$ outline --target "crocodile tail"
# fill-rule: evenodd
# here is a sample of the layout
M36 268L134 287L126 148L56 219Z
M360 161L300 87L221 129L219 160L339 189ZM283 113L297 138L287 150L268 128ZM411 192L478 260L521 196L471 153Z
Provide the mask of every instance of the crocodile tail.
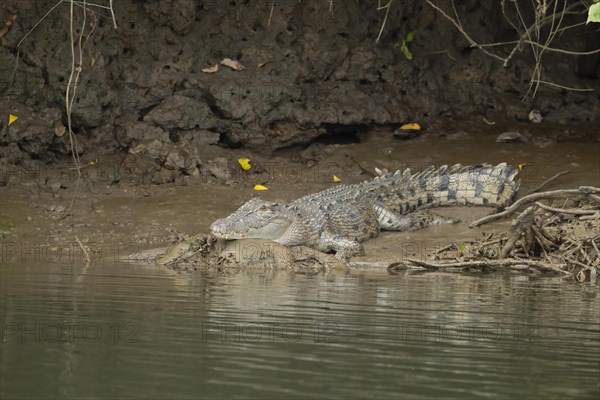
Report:
M432 166L419 173L411 174L411 170L406 170L401 174L397 174L397 184L409 195L405 203L405 209L414 209L419 208L452 205L477 205L494 206L500 209L512 203L520 184L515 178L518 170L504 163L495 166L487 164L472 166L464 166L457 164L449 167L445 166L436 169Z

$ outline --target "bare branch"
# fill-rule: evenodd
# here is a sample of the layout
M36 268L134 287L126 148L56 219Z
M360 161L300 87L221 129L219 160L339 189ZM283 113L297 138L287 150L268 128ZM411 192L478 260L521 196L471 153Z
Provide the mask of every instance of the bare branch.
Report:
M587 196L592 193L600 193L600 188L589 186L581 186L577 189L568 189L535 193L523 197L502 212L490 215L475 221L468 225L470 229L492 221L500 219L511 214L517 210L523 205L529 203L542 199L565 197L565 195L574 195Z

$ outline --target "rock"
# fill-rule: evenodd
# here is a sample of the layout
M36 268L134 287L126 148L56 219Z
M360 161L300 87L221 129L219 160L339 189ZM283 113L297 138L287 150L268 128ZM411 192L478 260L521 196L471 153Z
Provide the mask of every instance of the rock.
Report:
M152 178L152 183L157 184L162 184L167 183L174 182L177 176L178 178L179 174L179 171L170 170L165 168L161 168L159 171L155 172Z
M280 122L268 133L268 143L271 149L277 149L297 144L309 143L321 134L320 129L300 129L295 124L291 123Z
M189 155L181 149L173 148L168 151L163 165L165 168L173 170L181 169L182 171L186 165L186 161Z
M155 160L159 159L161 155L163 147L163 143L159 140L155 139L150 141L144 141L137 145L129 149L129 154L147 154L151 158Z
M128 146L134 142L158 140L162 142L169 142L169 133L157 126L141 121L127 121L122 123L120 129L117 129L117 140L122 144Z
M467 132L463 131L459 131L449 134L446 135L446 139L451 140L461 140L465 139L469 137L469 135Z
M179 137L181 142L185 142L189 143L194 146L199 147L209 145L217 144L219 141L221 136L218 132L214 132L206 130L192 130L179 133Z
M509 131L501 133L496 139L496 142L505 143L517 143L515 142L527 143L528 141L527 137L518 132L510 131Z
M0 102L0 109L5 115L8 113L18 116L17 120L9 126L6 124L1 127L0 145L7 145L13 143L17 144L20 150L35 158L45 158L49 146L53 144L55 138L54 129L55 124L60 123L62 116L62 112L56 108L48 108L38 112L31 108L17 102L7 99Z
M16 143L11 143L7 146L0 146L0 158L5 162L9 164L16 164L20 163L28 158L26 154L22 151ZM4 172L3 168L1 172Z
M393 136L398 139L402 140L411 139L417 137L421 132L420 130L406 129L402 129L398 128L393 132Z
M140 182L144 184L148 184L153 183L154 174L162 168L153 160L147 157L130 154L128 154L123 161L120 169L124 179L133 179L137 182Z
M129 149L129 153L133 155L144 155L150 158L163 167L168 170L175 171L178 173L183 172L188 175L198 176L199 172L197 168L199 160L197 148L186 141L176 144L162 142L157 139L152 141L145 141ZM154 181L163 182L167 174L161 171L157 178L153 178ZM169 179L165 182L171 182Z
M158 2L149 2L144 4L145 9L157 25L165 25L170 27L174 32L182 34L188 33L191 29L196 17L196 4L195 0L162 0Z
M554 141L547 137L534 137L532 141L533 145L540 148L544 148L549 146L554 143Z
M538 123L542 122L543 118L541 114L540 110L534 109L529 112L528 117L529 121L534 123Z
M153 123L165 129L180 129L184 130L195 129L209 129L217 127L217 121L209 106L205 103L182 95L175 95L168 98L150 111L144 118L144 122L148 122Z
M318 101L313 104L309 103L311 99L307 99L307 108L312 109L315 115L313 119L322 123L328 123L345 125L362 124L385 124L399 121L395 120L399 116L403 118L400 121L406 120L404 114L396 109L397 114L392 117L383 99L372 97L353 82L338 82L334 85L330 85L321 88L322 97L315 99Z
M215 178L221 182L225 182L231 179L231 175L228 169L227 158L219 157L209 161L202 163L201 167L201 171L204 176L211 178Z

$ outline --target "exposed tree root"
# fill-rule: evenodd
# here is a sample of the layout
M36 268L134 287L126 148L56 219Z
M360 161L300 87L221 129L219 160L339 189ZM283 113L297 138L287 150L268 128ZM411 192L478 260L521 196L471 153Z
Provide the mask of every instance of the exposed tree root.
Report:
M595 283L600 265L600 205L597 194L600 193L600 187L582 186L577 189L559 190L529 194L519 200L502 212L485 217L472 223L469 227L474 227L503 218L516 212L523 206L533 203L514 219L508 232L491 234L480 240L461 245L447 246L431 255L434 261L407 260L406 265L414 265L430 269L452 269L483 268L488 267L496 269L501 268L533 272L551 272L563 275L569 275L579 282L587 281ZM560 200L560 208L551 204ZM547 200L550 204L541 203ZM460 254L457 259L457 248Z

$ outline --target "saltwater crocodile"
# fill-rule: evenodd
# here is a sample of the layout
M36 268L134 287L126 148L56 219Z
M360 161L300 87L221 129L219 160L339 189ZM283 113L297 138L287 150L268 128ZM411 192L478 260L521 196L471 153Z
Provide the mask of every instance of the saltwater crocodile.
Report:
M382 175L359 184L336 186L298 199L287 204L274 203L257 198L251 199L228 217L218 220L211 225L212 235L229 240L246 238L267 239L289 246L302 245L328 252L335 251L337 257L344 260L363 253L362 242L377 236L381 230L391 230L402 231L419 229L424 226L423 210L431 207L457 205L481 205L502 208L511 203L520 183L514 179L518 171L505 163L495 165L462 166L457 164L450 167L444 166L436 169L432 166L419 173L413 174L410 169Z

